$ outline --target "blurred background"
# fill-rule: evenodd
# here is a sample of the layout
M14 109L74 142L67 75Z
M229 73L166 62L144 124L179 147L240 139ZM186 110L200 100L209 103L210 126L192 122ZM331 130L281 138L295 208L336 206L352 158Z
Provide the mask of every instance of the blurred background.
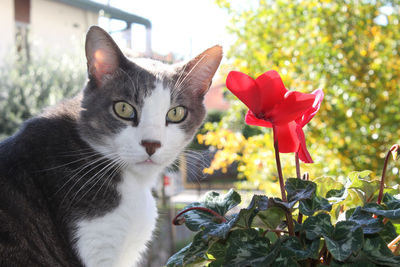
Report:
M188 150L179 157L178 167L167 169L160 179L159 185L155 190L161 213L158 233L142 266L162 266L170 255L188 243L192 235L182 227L173 227L170 223L174 215L187 204L196 201L207 190L224 191L233 187L246 192L258 192L279 196L271 130L248 126L244 124L245 106L225 89L225 77L230 70L238 70L255 77L270 69L280 72L286 88L309 93L321 87L326 94L319 112L305 129L307 144L315 163L300 166L312 177L329 176L339 179L351 171L369 169L379 176L387 150L400 139L400 1L396 0L322 0L318 1L260 0L241 1L237 0L169 0L127 1L119 0L0 0L0 140L13 134L24 120L38 114L43 107L54 104L66 97L70 97L82 89L87 78L84 51L84 37L89 26L96 24L108 31L124 51L131 56L148 57L171 63L190 59L216 43L224 47L225 57L205 101L209 116ZM295 177L294 154L284 154L283 158L284 176ZM399 164L391 162L388 171L388 184L400 183Z

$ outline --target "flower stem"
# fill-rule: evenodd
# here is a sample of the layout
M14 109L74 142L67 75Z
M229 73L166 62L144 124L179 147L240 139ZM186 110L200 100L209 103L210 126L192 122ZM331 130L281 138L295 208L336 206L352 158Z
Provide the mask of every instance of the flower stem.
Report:
M382 172L382 175L380 185L379 196L378 194L377 204L381 204L382 198L383 198L384 182L387 167L389 158L393 151L397 151L399 148L399 146L397 145L393 145L386 155Z
M274 142L274 146L276 162L279 180L280 185L281 195L283 201L287 202L286 194L285 190L283 177L280 159L279 150L278 140L276 137L276 130L274 126L273 128ZM294 231L293 220L291 212L290 211L286 213L286 219L287 219L289 235L294 236Z
M298 152L297 153L296 151L295 156L296 172L298 180L299 179L301 179L301 177L300 164Z
M387 246L391 251L392 249L392 253L396 248L397 247L396 245L400 240L400 235L398 236L397 236L394 240L390 242Z
M173 220L172 221L173 224L176 225L180 225L184 223L184 218L181 218L181 215L191 210L199 210L204 211L210 213L220 220L222 222L226 222L227 220L223 216L212 210L208 208L202 207L192 207L184 210L177 214Z
M298 152L296 152L295 155L295 160L296 170L297 178L300 179L301 179L300 163L299 158ZM302 225L303 215L299 210L297 221L300 225L301 223Z

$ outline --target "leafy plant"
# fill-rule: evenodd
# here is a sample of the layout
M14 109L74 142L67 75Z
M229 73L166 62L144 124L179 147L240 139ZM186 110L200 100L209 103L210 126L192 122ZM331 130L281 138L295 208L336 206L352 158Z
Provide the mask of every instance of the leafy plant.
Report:
M85 63L80 61L80 57L75 57L67 54L55 57L38 55L34 55L29 59L24 57L10 58L9 61L3 62L0 68L0 110L2 111L0 115L0 140L14 133L23 121L39 113L45 107L55 104L64 98L73 96L82 89L86 78Z
M343 207L346 202L351 202L351 193L341 199L331 196L337 194L337 189L329 188L325 195L317 194L318 183L296 178L288 178L285 187L289 202L285 202L278 198L261 195L254 195L249 205L236 213L228 213L240 203L240 196L236 191L230 190L226 195L220 195L215 192L209 192L205 197L203 202L194 203L186 207L175 219L175 224L184 224L191 230L197 232L192 242L169 259L166 266L188 266L195 263L209 264L208 266L315 266L319 264L334 266L400 266L400 256L391 252L399 250L397 246L387 247L388 240L392 241L398 234L395 228L400 226L400 200L386 192L380 205L370 200L364 205L346 209L341 209L337 216L332 215L331 211L334 204ZM295 221L294 235L289 235L285 214L297 214L299 222ZM349 191L368 194L368 188L354 188L351 183L343 184L342 192ZM362 182L365 173L359 172L348 175L355 177L354 182ZM302 222L300 218L300 213L309 216ZM379 187L374 191L374 195L379 194Z
M240 195L231 189L225 196L212 191L207 194L202 202L190 204L177 214L173 221L175 225L185 224L189 229L196 232L193 241L169 259L166 266L187 266L199 264L215 267L220 266L314 266L320 265L339 266L400 266L400 256L397 256L400 224L400 201L397 197L398 187L384 187L386 169L391 153L396 160L400 145L392 146L386 156L381 179L374 179L371 171L351 172L342 180L323 177L310 181L307 173L300 178L301 174L299 158L306 163L312 161L305 144L304 134L299 134L299 129L313 117L318 110L322 99L315 94L305 94L286 90L277 72L269 71L255 80L246 75L235 72L228 75L227 86L235 95L249 107L245 123L272 128L276 163L279 180L281 198L262 195L254 195L248 207L235 212L231 212L241 201ZM280 160L280 152L287 153L294 152L297 177L284 180ZM299 157L301 151L304 155Z

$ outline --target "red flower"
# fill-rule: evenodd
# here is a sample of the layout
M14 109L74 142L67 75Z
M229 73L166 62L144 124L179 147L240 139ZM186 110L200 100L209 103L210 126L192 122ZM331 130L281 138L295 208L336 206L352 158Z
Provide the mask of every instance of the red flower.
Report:
M306 163L313 163L313 161L307 149L306 144L304 133L302 129L315 115L318 111L324 96L323 90L319 89L315 90L312 94L316 96L313 104L311 108L310 108L304 113L302 117L296 120L296 133L297 133L300 144L298 152L299 158L301 160Z
M242 101L249 109L245 119L246 124L274 128L275 132L274 139L279 141L279 152L284 153L297 152L301 144L299 137L296 130L297 126L296 120L301 119L313 106L316 94L307 94L295 91L288 91L285 87L279 75L276 71L271 70L254 79L243 73L235 71L231 71L228 75L226 82L228 89Z

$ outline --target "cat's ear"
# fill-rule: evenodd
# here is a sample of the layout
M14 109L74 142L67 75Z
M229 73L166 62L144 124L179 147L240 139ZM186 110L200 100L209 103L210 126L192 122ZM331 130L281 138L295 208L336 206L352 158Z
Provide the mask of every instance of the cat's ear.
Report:
M218 68L222 58L222 46L216 45L206 50L200 54L183 66L186 75L186 79L190 87L194 88L199 95L204 96L208 90L211 84L213 76Z
M89 78L92 79L94 78L99 86L101 86L104 79L105 75L112 74L117 70L124 59L125 58L117 45L113 40L109 34L101 28L97 26L91 26L86 36L85 50L86 54Z

